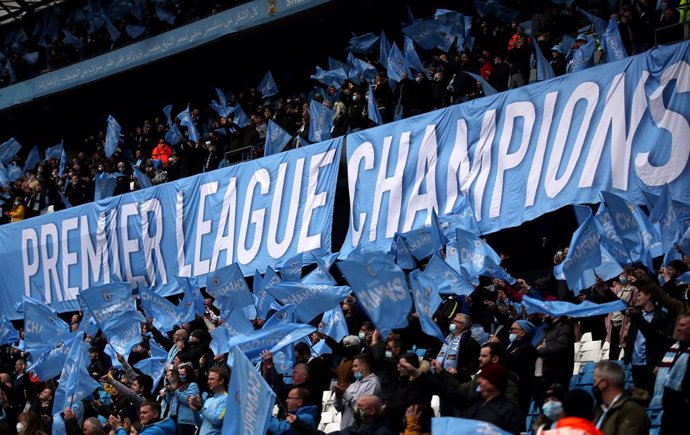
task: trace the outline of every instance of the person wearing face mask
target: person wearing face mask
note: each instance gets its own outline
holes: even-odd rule
[[[320,418],[319,406],[309,404],[310,400],[309,391],[301,387],[296,387],[291,389],[285,401],[287,415],[283,421],[271,416],[267,430],[267,435],[296,435],[299,433],[297,428],[301,428],[302,431],[314,431]]]
[[[645,411],[645,407],[624,390],[625,380],[625,373],[622,366],[612,361],[603,360],[596,364],[594,375],[594,383],[592,391],[599,407],[596,407],[594,421],[597,428],[605,435],[645,435],[649,434],[650,421]]]
[[[567,389],[573,372],[574,364],[574,346],[575,340],[574,327],[571,321],[563,317],[554,317],[546,315],[542,315],[544,326],[544,336],[541,344],[536,347],[538,356],[541,360],[541,379],[539,383],[541,388],[538,391],[537,399],[543,398],[543,394],[547,387],[555,382]],[[538,369],[539,363],[538,361],[535,370],[535,375],[539,376]]]
[[[538,417],[535,425],[536,429],[536,434],[539,435],[543,433],[543,431],[552,428],[563,415],[562,401],[563,397],[563,390],[560,384],[553,384],[546,392],[545,398],[541,408],[543,413]]]
[[[458,312],[452,320],[449,326],[449,333],[435,360],[446,370],[451,374],[455,376],[459,382],[465,382],[469,380],[473,374],[477,372],[480,349],[479,343],[471,336],[470,329],[472,325],[472,319],[466,314]],[[433,361],[431,365],[435,365]]]
[[[16,197],[14,201],[13,206],[11,210],[4,213],[10,218],[10,222],[14,222],[23,221],[25,214],[25,208],[22,201],[20,197]]]
[[[32,435],[45,433],[42,430],[40,417],[36,413],[32,411],[26,411],[21,413],[18,417],[18,421],[16,425],[17,435]]]
[[[173,416],[177,423],[177,435],[193,435],[196,431],[196,423],[199,419],[199,413],[189,406],[189,399],[198,396],[200,392],[198,384],[194,381],[194,371],[190,363],[184,363],[177,367],[177,373],[173,372],[172,381],[165,386],[165,392],[166,401],[170,404],[168,412],[168,416]]]
[[[593,400],[591,395],[584,390],[577,389],[566,392],[563,396],[562,405],[562,409],[560,416],[553,429],[543,431],[541,435],[604,435],[592,424],[593,414]]]
[[[403,425],[406,411],[409,406],[416,404],[421,404],[430,405],[434,392],[428,377],[420,375],[428,372],[430,367],[428,361],[420,361],[419,357],[413,352],[408,352],[399,358],[397,366],[397,370],[399,377],[399,382],[397,388],[389,398],[384,401],[384,413],[388,419],[393,433],[399,434],[403,429]]]
[[[607,341],[610,343],[609,360],[618,360],[620,356],[620,350],[622,345],[624,348],[624,342],[621,338],[629,326],[629,319],[621,312],[615,312],[608,315],[606,321],[608,333]],[[635,300],[636,290],[630,283],[625,273],[623,273],[613,282],[612,289],[614,294],[628,305]]]
[[[509,370],[517,376],[518,398],[521,412],[526,415],[529,409],[532,395],[534,388],[534,375],[537,352],[531,341],[537,328],[529,320],[517,320],[511,325],[509,338],[510,343],[507,349],[507,354],[506,363]]]
[[[368,355],[361,354],[354,357],[352,367],[352,371],[356,382],[351,384],[345,389],[337,385],[332,388],[335,393],[335,408],[342,413],[341,426],[341,430],[355,423],[355,418],[356,404],[361,397],[368,395],[373,395],[380,397],[381,391],[379,378],[372,372],[370,359]]]

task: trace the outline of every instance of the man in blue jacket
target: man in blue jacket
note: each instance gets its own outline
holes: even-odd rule
[[[290,390],[286,399],[286,406],[288,414],[285,420],[280,420],[275,417],[271,417],[267,432],[270,435],[297,435],[298,433],[291,425],[297,421],[301,428],[307,426],[312,429],[316,429],[316,419],[321,412],[317,406],[307,404],[310,398],[308,389],[301,387],[295,387]]]

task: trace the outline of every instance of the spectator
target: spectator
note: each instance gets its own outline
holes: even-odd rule
[[[613,361],[602,360],[597,365],[594,372],[594,379],[593,392],[601,408],[595,409],[595,417],[596,427],[605,435],[627,434],[631,435],[649,435],[650,420],[645,411],[645,407],[632,397],[624,390],[625,380],[625,373],[623,367]]]
[[[23,220],[25,216],[25,212],[26,210],[22,200],[20,197],[16,197],[12,208],[9,212],[5,212],[6,215],[10,217],[10,222],[18,222]]]
[[[189,400],[200,394],[199,388],[195,381],[193,366],[189,363],[180,364],[174,372],[172,383],[167,385],[163,392],[170,407],[168,415],[173,417],[176,422],[178,435],[194,435],[196,432],[196,425],[199,415],[189,406]]]
[[[159,160],[161,161],[163,168],[165,168],[168,166],[171,155],[172,157],[173,151],[169,145],[164,139],[160,139],[156,146],[153,150],[152,155],[152,159]]]
[[[307,404],[310,402],[309,391],[301,387],[295,387],[290,390],[285,402],[286,406],[287,416],[284,420],[280,420],[272,416],[269,422],[267,433],[270,435],[297,435],[299,432],[292,427],[300,427],[312,430],[316,430],[316,423],[320,417],[320,410],[318,406]]]
[[[542,315],[542,320],[544,324],[544,337],[541,344],[536,347],[538,354],[542,361],[541,379],[540,383],[541,387],[539,394],[537,398],[543,397],[543,393],[549,385],[556,383],[561,385],[567,390],[573,370],[574,362],[574,344],[575,340],[573,324],[567,318]]]
[[[593,417],[593,401],[591,396],[583,390],[575,389],[564,394],[563,401],[563,415],[558,421],[553,429],[543,432],[543,435],[567,435],[575,433],[579,435],[604,435],[594,425],[591,421]]]
[[[201,396],[189,397],[188,402],[191,409],[195,411],[199,411],[201,417],[202,423],[199,429],[199,435],[220,435],[223,423],[225,412],[228,393],[227,392],[227,384],[229,380],[229,372],[223,367],[214,367],[209,370],[207,383],[212,396],[202,401]]]
[[[335,401],[335,406],[338,411],[342,413],[341,424],[341,429],[345,429],[356,421],[358,403],[359,399],[369,395],[376,396],[378,402],[377,406],[381,403],[378,397],[381,393],[380,382],[377,376],[372,372],[370,359],[367,355],[361,354],[354,358],[352,366],[352,372],[355,378],[355,382],[345,388],[340,385],[333,386],[333,390],[336,394]]]
[[[478,366],[478,360],[480,347],[478,342],[473,338],[470,332],[472,321],[469,315],[462,313],[457,313],[453,319],[449,327],[450,334],[447,337],[436,358],[440,366],[454,376],[461,382],[465,382],[469,380],[472,374],[476,373]]]

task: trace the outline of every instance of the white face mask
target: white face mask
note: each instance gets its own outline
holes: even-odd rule
[[[20,433],[23,431],[24,427],[22,423],[17,423],[16,426],[16,430],[19,434]]]

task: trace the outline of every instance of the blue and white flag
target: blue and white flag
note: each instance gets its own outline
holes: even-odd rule
[[[54,348],[41,354],[36,358],[32,358],[33,362],[28,368],[27,371],[31,372],[38,377],[39,381],[45,382],[59,375],[60,374],[67,359],[72,346],[73,340],[78,337],[83,339],[83,331],[76,331],[61,337],[64,338],[57,342]]]
[[[181,126],[187,127],[189,139],[199,144],[201,138],[195,124],[190,112],[189,104],[186,109],[179,113],[176,117],[180,122]]]
[[[227,346],[230,338],[251,333],[254,329],[241,308],[235,308],[221,314],[224,314],[223,323],[211,331],[211,338],[210,349],[217,355],[229,352],[231,348]]]
[[[24,172],[20,166],[15,163],[17,162],[12,162],[7,169],[7,175],[10,181],[14,182],[15,181],[22,177]]]
[[[349,69],[349,67],[348,63],[335,59],[329,56],[328,59],[328,69],[332,71],[333,70],[342,69],[347,73]]]
[[[506,7],[493,0],[489,0],[487,1],[474,1],[475,7],[481,17],[484,17],[490,13],[494,15],[499,21],[506,23],[510,23],[516,20],[521,12]]]
[[[261,95],[266,98],[278,94],[279,91],[277,86],[272,75],[271,71],[269,70],[259,84],[257,88]]]
[[[40,161],[39,151],[37,146],[34,146],[31,150],[26,159],[24,170],[24,172],[30,171],[34,171],[35,167]]]
[[[350,66],[351,66],[348,72],[348,78],[354,82],[359,84],[363,80],[367,82],[371,82],[376,78],[377,72],[376,68],[372,65],[362,60],[357,58],[350,52],[347,59]]]
[[[266,287],[266,291],[272,295],[278,301],[284,305],[293,303],[296,307],[296,314],[299,320],[306,323],[310,321],[320,314],[335,307],[351,293],[350,287],[344,286],[316,285],[310,285],[299,282],[281,282],[270,287]]]
[[[337,265],[350,285],[358,301],[359,306],[366,312],[381,334],[384,339],[395,329],[407,326],[408,322],[407,317],[412,307],[412,302],[404,272],[386,255],[369,255],[356,257],[351,256]]]
[[[497,253],[483,240],[474,234],[465,230],[458,228],[456,231],[456,245],[460,267],[466,270],[473,283],[478,285],[478,276],[493,276],[494,266],[499,265],[501,260]],[[456,268],[453,264],[449,263],[452,267]]]
[[[438,217],[439,226],[447,240],[455,239],[456,235],[456,229],[462,229],[477,235],[482,234],[475,216],[475,213],[468,199],[465,195],[461,195],[456,205],[444,214]]]
[[[183,136],[180,130],[178,125],[173,121],[171,117],[172,105],[166,105],[162,110],[166,117],[169,128],[165,135],[165,140],[169,143],[173,145],[177,144],[183,140]]]
[[[683,233],[683,228],[676,214],[676,209],[674,206],[668,186],[665,185],[657,202],[650,215],[651,222],[657,221],[659,226],[661,247],[662,253],[666,256],[671,251],[675,251],[675,244],[680,240]]]
[[[214,100],[211,101],[210,106],[218,115],[222,117],[226,117],[233,113],[237,106],[229,106],[227,103],[227,99],[225,93],[221,89],[216,87],[215,90],[218,97],[218,101]]]
[[[433,417],[431,423],[433,435],[474,435],[478,434],[495,435],[510,435],[510,433],[502,430],[496,426],[490,423],[476,420],[450,417]]]
[[[532,298],[528,296],[523,296],[522,303],[525,306],[527,314],[541,313],[556,317],[561,317],[565,316],[581,318],[602,315],[614,312],[623,311],[627,309],[627,304],[621,300],[600,304],[585,300],[584,302],[577,304],[561,301],[543,301]]]
[[[105,14],[101,14],[101,18],[102,18],[106,25],[106,28],[110,37],[112,42],[116,42],[120,37],[121,33],[117,28]]]
[[[99,388],[100,384],[92,378],[88,372],[87,367],[89,360],[88,349],[91,345],[83,340],[83,333],[79,333],[79,335],[72,340],[72,344],[64,365],[61,372],[59,385],[54,395],[53,414],[57,414],[86,398]]]
[[[353,36],[349,41],[350,45],[347,50],[349,51],[365,54],[373,50],[375,44],[379,41],[379,37],[371,33],[367,33],[359,36]]]
[[[111,115],[109,115],[107,121],[107,128],[105,142],[105,155],[109,158],[116,152],[118,145],[120,137],[121,131],[121,127],[114,117]]]
[[[177,276],[176,279],[183,291],[184,295],[179,305],[182,306],[185,311],[189,309],[190,303],[192,307],[191,314],[187,314],[186,322],[193,320],[195,315],[202,316],[206,311],[204,299],[199,289],[199,286],[194,284],[189,277],[181,277]]]
[[[138,25],[129,24],[125,26],[125,30],[128,36],[132,39],[136,39],[143,35],[146,31],[146,27]]]
[[[242,128],[246,127],[249,123],[249,119],[248,117],[240,105],[238,104],[235,108],[233,112],[234,116],[233,120],[238,127]]]
[[[318,81],[323,84],[327,86],[340,86],[343,82],[347,80],[347,72],[345,68],[340,67],[333,69],[325,70],[316,65],[316,73],[310,76],[310,78]]]
[[[381,32],[379,50],[379,62],[383,67],[387,69],[389,68],[388,59],[391,48],[391,42],[387,38],[383,29]]]
[[[414,269],[418,266],[417,262],[415,258],[410,251],[405,238],[401,234],[396,234],[393,240],[391,247],[390,253],[395,256],[395,261],[401,268],[406,269]]]
[[[57,145],[50,147],[47,148],[45,152],[45,158],[46,160],[53,159],[57,160],[60,159],[63,152],[64,146],[64,141],[61,140]]]
[[[13,137],[7,141],[1,144],[0,145],[0,160],[3,164],[8,165],[12,160],[17,153],[21,148],[21,144]]]
[[[586,269],[573,285],[572,288],[569,283],[569,288],[574,291],[590,288],[597,283],[597,277],[605,281],[618,277],[623,271],[622,267],[615,260],[605,247],[601,245],[601,264],[592,269]],[[562,263],[554,267],[554,271],[558,266],[562,272],[563,264]],[[565,275],[561,273],[561,277],[557,276],[558,279],[565,279]]]
[[[374,92],[373,87],[370,82],[368,86],[367,101],[367,109],[368,117],[374,124],[379,125],[383,124],[383,120],[379,111]]]
[[[596,39],[592,39],[584,45],[576,49],[573,54],[571,67],[569,72],[577,72],[582,71],[593,66],[594,64],[594,60],[593,58],[596,47]]]
[[[264,156],[280,153],[288,143],[292,140],[292,136],[275,122],[271,119],[269,119],[267,125],[266,138],[264,148]]]
[[[394,82],[400,82],[403,78],[403,74],[406,73],[405,60],[401,51],[395,42],[391,47],[390,51],[388,55],[388,66],[387,70],[389,79]]]
[[[279,265],[278,271],[283,281],[290,282],[298,282],[301,280],[303,260],[303,254],[301,253],[287,259],[280,267]]]
[[[343,338],[349,334],[347,324],[341,307],[339,305],[328,311],[324,312],[323,316],[318,328],[320,332],[325,334],[337,342],[340,342]]]
[[[320,142],[329,138],[333,125],[333,120],[335,116],[335,111],[314,100],[311,100],[309,110],[309,118],[310,122],[309,129],[309,140],[313,142]]]
[[[537,74],[537,81],[541,81],[550,79],[556,77],[552,67],[549,62],[544,56],[541,50],[539,43],[535,41],[533,45],[534,45]]]
[[[207,277],[206,292],[216,299],[223,297],[227,297],[230,304],[234,307],[242,307],[250,305],[254,302],[249,288],[242,272],[237,263],[232,264],[218,269]]]
[[[622,40],[619,29],[617,20],[613,16],[609,22],[605,31],[601,42],[605,53],[607,62],[611,62],[624,59],[628,56],[627,52]]]
[[[73,45],[77,48],[78,52],[83,50],[83,46],[84,44],[82,40],[73,35],[70,31],[66,29],[62,29],[62,30],[64,34],[63,43],[66,45]]]
[[[499,92],[485,80],[481,75],[477,74],[467,71],[464,72],[479,82],[483,92],[485,96],[495,95]]]
[[[23,296],[24,314],[24,350],[36,358],[41,354],[54,348],[56,343],[64,339],[70,332],[70,326],[60,318],[55,310],[43,303],[31,298]]]
[[[414,71],[419,72],[424,72],[425,69],[421,60],[418,54],[415,49],[413,40],[409,36],[405,35],[404,38],[404,45],[403,50],[404,54],[405,68],[410,72]]]
[[[121,282],[94,286],[79,292],[101,329],[105,323],[114,317],[129,311],[136,310],[135,300],[132,295],[130,283]]]
[[[0,346],[8,344],[13,344],[19,342],[19,334],[12,324],[4,315],[0,315]]]
[[[112,197],[113,194],[117,185],[117,177],[122,174],[116,173],[97,173],[94,179],[95,186],[94,195],[94,200],[97,201],[108,198]]]
[[[630,257],[634,259],[639,259],[648,269],[653,270],[652,259],[653,258],[661,255],[661,245],[659,242],[659,236],[647,218],[637,206],[623,198],[610,192],[603,191],[601,195],[606,204],[611,217],[611,221],[624,246]]]
[[[232,372],[227,397],[226,408],[222,426],[222,434],[262,435],[266,433],[269,421],[271,417],[276,397],[274,392],[241,351],[235,347],[232,352]]]
[[[598,38],[601,40],[603,39],[605,34],[608,29],[608,25],[607,21],[592,14],[588,12],[583,9],[578,9],[592,24],[596,33]]]
[[[269,318],[268,318],[262,328],[271,329],[279,324],[288,323],[297,323],[296,314],[296,306],[292,304],[287,304],[278,310]]]
[[[434,275],[427,276],[417,271],[413,271],[409,276],[414,299],[415,309],[421,324],[422,331],[426,334],[444,341],[445,337],[438,325],[434,322],[433,318],[434,314],[442,302],[439,294],[436,288],[436,282],[430,277]]]
[[[444,294],[453,294],[466,296],[472,293],[475,289],[467,272],[464,268],[453,269],[443,258],[438,255],[434,255],[429,262],[424,270],[424,275],[433,280],[439,293]],[[455,254],[457,256],[457,249]]]
[[[65,171],[68,160],[66,153],[64,149],[62,149],[61,152],[59,164],[59,175],[60,177],[64,176]]]
[[[420,20],[406,27],[402,28],[402,32],[413,40],[417,45],[426,50],[430,50],[435,48],[440,44],[444,44],[444,39],[440,31],[443,26],[441,22],[431,19]]]
[[[142,189],[148,188],[153,186],[152,181],[151,179],[138,168],[136,166],[132,166],[132,170],[134,175],[137,180],[141,190]]]
[[[0,162],[0,186],[7,187],[9,187],[11,182],[8,175],[7,170],[4,165]]]
[[[265,320],[272,305],[276,304],[276,302],[272,295],[266,291],[266,288],[274,286],[282,280],[270,266],[269,266],[259,286],[254,288],[254,293],[257,297],[256,304],[257,316]]]
[[[172,331],[175,325],[181,326],[184,322],[180,315],[186,315],[185,311],[180,309],[174,304],[150,289],[141,287],[139,290],[139,296],[144,314],[149,318],[153,319],[153,325],[159,330],[163,332],[167,332]]]
[[[330,273],[330,268],[339,254],[337,253],[331,253],[333,254],[328,254],[323,257],[314,256],[314,260],[316,263],[316,268],[300,281],[304,284],[313,284],[336,285],[336,282]]]
[[[227,343],[227,348],[231,349],[236,346],[240,348],[249,359],[253,360],[259,356],[263,350],[268,350],[272,351],[281,349],[307,336],[316,330],[313,326],[302,324],[280,323],[274,327],[266,329],[254,330],[248,333],[235,336],[230,338]]]
[[[419,229],[410,231],[399,235],[405,242],[405,246],[414,257],[418,260],[422,260],[432,255],[441,249],[441,246],[437,244],[430,227],[429,227]]]
[[[134,364],[134,368],[149,376],[153,379],[152,392],[157,387],[158,383],[165,373],[168,354],[166,350],[159,346],[154,340],[149,340],[150,352],[150,357],[142,360]]]
[[[118,353],[127,357],[132,349],[142,341],[141,330],[141,324],[147,321],[138,311],[132,310],[120,314],[110,319],[101,326],[101,330],[106,337],[110,346],[105,349],[111,356],[116,357],[108,350],[113,350]]]
[[[156,15],[160,21],[162,21],[170,25],[173,25],[175,21],[175,15],[167,10],[163,8],[159,5],[156,5],[155,9]]]
[[[601,245],[606,248],[606,249],[617,263],[624,265],[630,264],[636,261],[640,261],[640,259],[634,260],[630,256],[627,251],[613,224],[611,215],[606,206],[605,202],[601,202],[594,218],[598,230],[601,236],[600,241]]]
[[[563,272],[570,289],[574,291],[581,290],[575,288],[579,280],[586,270],[595,268],[601,264],[601,260],[600,235],[596,229],[593,216],[589,216],[575,232],[572,237],[568,253],[563,262]]]

